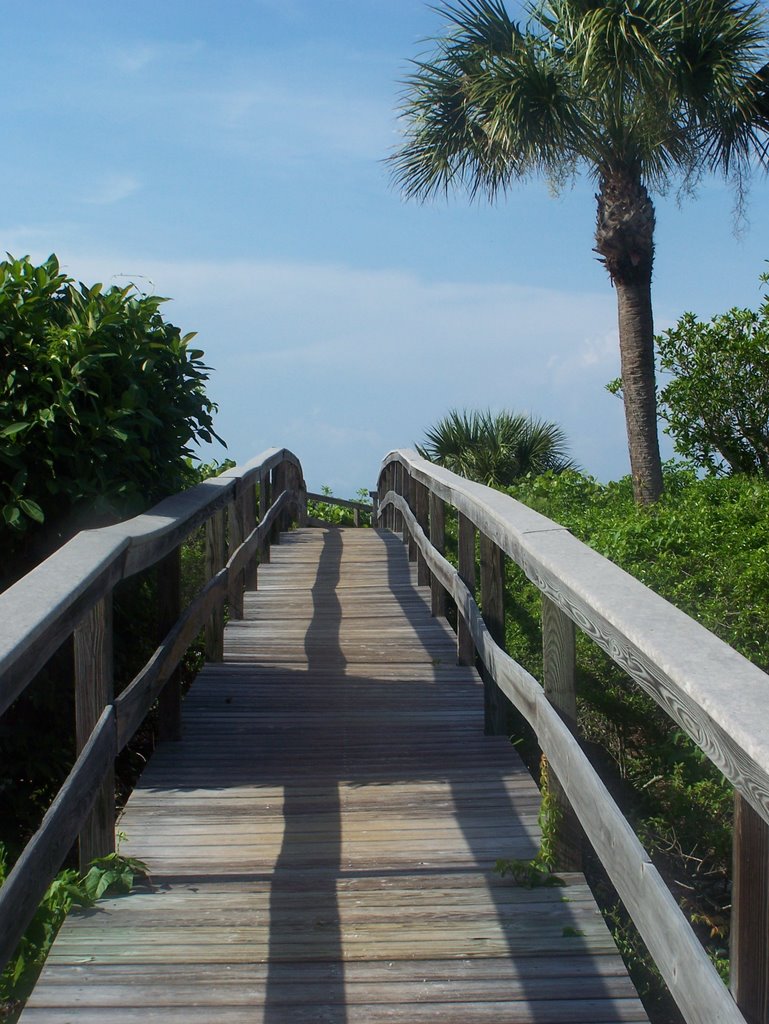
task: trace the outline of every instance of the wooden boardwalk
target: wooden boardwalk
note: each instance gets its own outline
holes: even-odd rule
[[[445,623],[429,617],[429,591],[417,589],[400,540],[386,532],[327,529],[290,532],[259,572],[259,591],[246,595],[246,619],[227,626],[224,664],[206,665],[184,704],[184,739],[158,748],[120,822],[123,852],[145,859],[152,871],[152,887],[72,915],[60,933],[21,1024],[61,1024],[65,1022],[205,1024],[479,1024],[647,1021],[581,875],[564,874],[565,888],[525,889],[498,878],[491,870],[497,857],[531,858],[537,850],[538,792],[507,739],[482,736],[483,696],[476,672],[455,665],[455,638]]]

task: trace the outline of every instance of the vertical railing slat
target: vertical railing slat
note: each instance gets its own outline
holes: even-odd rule
[[[442,555],[445,551],[445,506],[443,500],[430,490],[429,497],[429,527],[431,544]],[[437,578],[431,575],[431,607],[432,615],[436,617],[446,617],[446,592]]]
[[[415,481],[415,503],[413,510],[418,524],[426,535],[430,535],[428,521],[429,516],[428,495],[428,488],[419,481]],[[431,582],[431,576],[425,558],[418,549],[417,554],[417,580],[418,586],[429,586]]]
[[[505,567],[505,557],[503,551],[482,532],[480,538],[480,575],[482,614],[487,627],[494,641],[504,650],[505,646],[504,577]],[[505,699],[489,672],[484,667],[482,674],[484,685],[484,729],[487,734],[496,735],[508,733]]]
[[[181,548],[179,545],[159,562],[157,568],[157,599],[158,641],[162,641],[181,615]],[[181,736],[181,670],[177,665],[160,694],[158,705],[159,715],[158,730],[160,740],[178,740]]]
[[[732,904],[730,948],[730,990],[748,1024],[766,1024],[769,1020],[769,826],[740,794],[736,792],[734,806]]]
[[[78,754],[83,750],[104,710],[114,700],[113,667],[113,601],[111,593],[94,605],[74,631],[74,655],[76,748]],[[92,859],[105,856],[115,850],[115,791],[114,768],[109,769],[88,819],[79,836],[79,862],[81,871],[85,872]]]
[[[471,594],[475,595],[476,581],[476,532],[474,524],[462,513],[458,511],[458,572]],[[457,652],[459,665],[475,666],[476,658],[476,652],[473,640],[465,620],[462,616],[458,614],[457,625]]]
[[[206,571],[207,579],[211,578],[222,569],[226,562],[226,550],[224,516],[224,510],[222,509],[212,515],[206,522]],[[223,603],[219,603],[212,612],[205,630],[206,648],[206,658],[212,662],[219,662],[223,660],[223,644],[224,614]]]
[[[546,696],[573,733],[577,731],[575,626],[572,620],[546,596],[542,595],[543,688]],[[546,770],[549,794],[556,810],[556,821],[554,841],[555,862],[558,869],[576,871],[582,869],[582,846],[583,834],[577,818],[566,797],[555,773],[548,765]]]

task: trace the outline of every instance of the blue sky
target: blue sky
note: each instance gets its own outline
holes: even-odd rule
[[[584,179],[555,199],[541,181],[519,186],[495,208],[458,197],[424,206],[402,201],[382,161],[398,144],[397,101],[409,59],[425,51],[425,39],[440,32],[442,19],[421,0],[169,0],[116,5],[77,0],[67,5],[40,0],[6,7],[0,44],[5,83],[2,113],[2,249],[43,259],[53,250],[73,278],[122,284],[128,280],[172,298],[165,314],[185,330],[196,330],[213,372],[209,393],[221,406],[216,425],[239,462],[271,445],[287,445],[300,456],[310,488],[328,484],[343,497],[373,484],[384,452],[419,441],[425,429],[453,407],[511,409],[558,421],[568,433],[576,461],[603,480],[628,471],[622,407],[602,386],[618,374],[615,296],[593,253],[594,187]],[[662,330],[689,308],[702,316],[760,301],[759,275],[769,254],[766,181],[762,174],[753,185],[744,232],[735,236],[732,197],[722,181],[706,179],[695,200],[657,199],[656,326]]]

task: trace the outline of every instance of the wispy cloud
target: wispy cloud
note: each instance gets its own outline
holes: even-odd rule
[[[203,48],[203,42],[198,40],[187,42],[168,42],[160,43],[153,41],[141,41],[112,51],[111,60],[115,67],[128,74],[137,74],[145,70],[151,65],[161,63],[165,66],[169,64],[189,59],[197,55]]]
[[[122,201],[140,189],[141,183],[134,175],[122,173],[107,175],[91,184],[81,197],[81,201],[90,205],[109,205]]]
[[[292,446],[306,463],[311,480],[351,491],[369,482],[385,449],[418,442],[426,428],[451,407],[512,408],[559,422],[573,440],[576,460],[600,476],[619,475],[626,461],[621,405],[603,386],[616,372],[615,312],[611,294],[455,281],[427,281],[414,274],[395,270],[366,270],[335,264],[252,261],[157,261],[128,256],[82,257],[62,252],[69,273],[78,279],[107,281],[137,269],[153,282],[158,293],[175,297],[164,312],[185,330],[196,330],[208,362],[216,368],[209,391],[221,407],[217,428],[229,440],[234,457],[241,459],[273,443]]]

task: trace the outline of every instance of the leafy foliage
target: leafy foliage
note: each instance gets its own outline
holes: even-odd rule
[[[676,325],[656,338],[661,369],[673,375],[660,393],[660,414],[667,422],[666,432],[673,436],[676,452],[712,473],[758,473],[769,477],[769,296],[765,296],[758,311],[734,308],[704,324],[691,313],[685,313]]]
[[[54,255],[37,268],[27,258],[0,262],[0,359],[4,368],[0,388],[0,515],[5,526],[7,550],[29,549],[30,538],[56,535],[59,541],[78,528],[140,511],[161,497],[190,484],[191,443],[215,437],[212,418],[215,407],[203,390],[209,376],[200,351],[189,346],[194,334],[184,334],[161,316],[161,297],[136,294],[131,288],[77,285],[62,273]]]
[[[48,888],[31,922],[11,959],[0,977],[0,1013],[3,1006],[10,1009],[28,996],[59,929],[72,906],[89,907],[102,896],[123,894],[130,892],[136,877],[147,876],[146,864],[134,858],[128,858],[116,852],[105,857],[94,860],[85,876],[71,869],[60,872]],[[4,847],[0,842],[0,885],[4,882],[7,875],[7,861]]]
[[[551,470],[558,473],[576,467],[568,456],[565,435],[556,424],[505,411],[495,414],[490,411],[470,412],[453,410],[426,433],[424,446],[416,446],[422,456],[461,475],[488,485],[508,486],[521,477]]]
[[[354,510],[330,502],[318,501],[308,501],[307,510],[309,516],[336,526],[354,526]],[[350,499],[370,506],[371,500],[367,488],[360,488],[356,493],[355,497]],[[333,496],[332,489],[325,484],[321,488],[321,494],[329,497]],[[363,512],[361,522],[363,523],[370,522],[370,514]]]
[[[686,612],[762,668],[769,669],[769,640],[763,625],[769,581],[769,521],[766,516],[769,482],[761,477],[740,475],[699,479],[691,466],[671,464],[665,467],[665,495],[653,508],[642,508],[634,504],[630,479],[606,485],[576,473],[552,474],[519,482],[509,493],[558,522]],[[600,762],[613,764],[617,789],[640,837],[668,875],[681,883],[678,893],[688,893],[683,905],[722,971],[728,919],[732,799],[731,787],[695,744],[586,637],[578,632],[577,642],[579,723],[589,749]],[[515,566],[508,567],[507,646],[513,656],[541,679],[540,594]],[[629,931],[623,941],[633,944]]]

